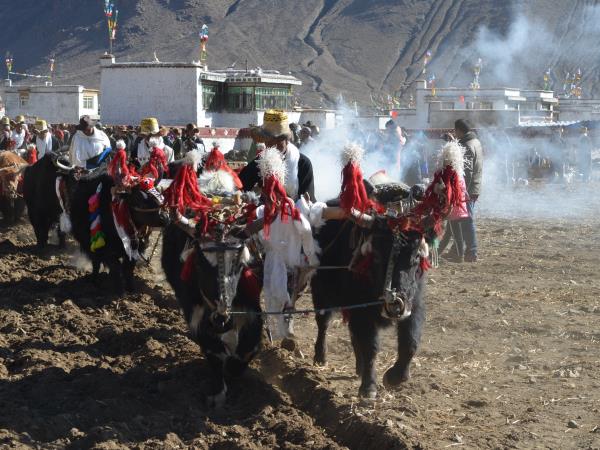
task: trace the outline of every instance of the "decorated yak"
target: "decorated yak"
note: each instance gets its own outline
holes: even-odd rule
[[[462,154],[457,143],[451,143],[444,153],[448,156],[425,193],[398,184],[394,186],[378,186],[369,194],[362,177],[359,164],[363,149],[353,146],[346,147],[343,159],[344,166],[342,191],[339,199],[329,203],[330,207],[338,207],[340,220],[330,220],[318,231],[317,238],[322,249],[321,266],[312,280],[312,292],[314,305],[316,309],[342,307],[347,320],[356,361],[356,373],[362,378],[358,394],[367,398],[376,398],[377,391],[375,361],[378,350],[378,334],[380,328],[395,325],[397,331],[398,351],[396,362],[384,375],[384,385],[394,387],[408,379],[410,363],[417,350],[425,317],[424,291],[430,244],[435,243],[445,217],[454,206],[465,199],[458,180],[462,171]],[[332,314],[329,310],[316,316],[318,334],[315,346],[315,364],[326,364],[326,333]],[[415,194],[419,192],[424,195],[420,203],[415,203]],[[330,217],[334,217],[333,208],[328,208]]]
[[[90,173],[82,174],[76,170],[69,173],[66,199],[64,203],[69,205],[69,214],[72,235],[79,245],[83,253],[91,260],[93,268],[92,277],[96,279],[102,264],[108,268],[112,286],[116,293],[121,293],[124,287],[129,291],[133,290],[133,275],[136,264],[144,255],[152,228],[165,226],[169,223],[168,213],[162,208],[163,198],[154,186],[155,178],[132,175],[124,163],[126,157],[123,145],[120,141],[117,145],[117,153],[108,166],[102,167]]]
[[[3,222],[8,225],[14,224],[21,216],[25,207],[25,202],[23,198],[23,178],[22,173],[28,165],[28,162],[15,153],[10,151],[2,151],[0,154],[0,212],[3,218]]]
[[[221,169],[210,174],[205,170],[202,183],[204,193],[200,191],[196,174],[196,161],[190,160],[180,168],[173,182],[165,192],[165,202],[170,207],[174,220],[164,231],[162,261],[162,266],[167,278],[175,293],[189,328],[192,339],[200,346],[211,367],[211,375],[207,389],[207,401],[213,407],[225,402],[227,387],[224,379],[240,376],[259,349],[263,323],[260,304],[260,282],[251,266],[252,235],[261,227],[261,221],[255,221],[249,226],[254,217],[255,205],[238,194],[230,195],[235,189],[233,179]]]

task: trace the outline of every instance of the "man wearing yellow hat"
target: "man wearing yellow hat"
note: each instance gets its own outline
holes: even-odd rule
[[[285,188],[288,196],[295,201],[305,194],[309,194],[312,200],[315,200],[313,172],[311,161],[306,155],[300,153],[298,149],[291,141],[291,132],[289,125],[287,113],[280,110],[269,110],[264,113],[263,126],[251,128],[251,133],[255,144],[264,144],[267,148],[275,147],[283,154],[286,167]],[[239,177],[243,184],[243,189],[247,191],[251,190],[261,181],[256,157],[241,172]]]
[[[59,150],[60,146],[58,139],[51,134],[48,128],[46,120],[38,119],[35,123],[34,127],[34,131],[36,135],[35,143],[38,154],[38,159],[44,157],[47,152],[55,152]]]
[[[141,121],[140,128],[140,135],[134,143],[131,158],[136,165],[143,166],[150,160],[151,153],[154,148],[158,148],[164,152],[167,162],[169,163],[174,161],[174,150],[165,143],[162,136],[158,121],[156,118],[146,118]]]

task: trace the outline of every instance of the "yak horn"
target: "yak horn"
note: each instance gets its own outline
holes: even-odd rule
[[[66,171],[70,171],[74,169],[75,166],[67,166],[63,164],[57,159],[55,163],[57,167],[61,169]]]
[[[346,212],[343,208],[337,207],[327,207],[322,209],[322,219],[326,221],[329,220],[345,220],[348,216]]]
[[[350,219],[358,225],[363,228],[371,228],[373,225],[375,220],[374,217],[368,214],[360,212],[359,210],[352,208],[350,216]]]
[[[374,217],[370,215],[359,211],[353,208],[349,215],[343,208],[337,207],[328,207],[323,209],[322,214],[322,219],[326,221],[329,220],[342,220],[347,219],[351,220],[361,227],[366,228],[371,228],[374,222]]]

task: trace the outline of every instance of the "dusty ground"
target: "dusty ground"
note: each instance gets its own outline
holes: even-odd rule
[[[600,448],[600,267],[600,218],[593,217],[600,200],[593,199],[584,218],[554,219],[480,219],[481,260],[477,265],[446,263],[430,273],[427,301],[428,315],[422,346],[414,365],[412,378],[401,391],[381,391],[378,402],[363,405],[356,397],[358,388],[347,330],[340,317],[331,329],[329,366],[319,369],[312,367],[314,317],[299,318],[300,353],[267,349],[245,378],[231,387],[227,407],[219,412],[203,406],[202,393],[206,369],[196,346],[187,338],[185,326],[172,295],[155,267],[138,281],[141,293],[113,299],[88,282],[71,250],[38,255],[32,249],[32,234],[27,223],[0,232],[0,447],[87,448],[171,448],[193,446],[200,448],[401,448],[405,445],[412,448]],[[384,333],[378,365],[379,377],[395,358],[395,340],[391,329]],[[310,298],[301,300],[308,307]]]

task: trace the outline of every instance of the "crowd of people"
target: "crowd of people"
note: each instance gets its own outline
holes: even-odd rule
[[[179,160],[192,150],[208,151],[200,135],[200,128],[191,123],[182,128],[172,127],[161,127],[155,117],[142,120],[139,126],[121,126],[105,127],[89,116],[83,116],[78,124],[50,124],[39,118],[30,128],[22,115],[12,119],[5,117],[1,121],[0,150],[11,150],[22,153],[35,149],[38,159],[43,157],[47,151],[68,150],[68,157],[73,166],[89,169],[97,168],[117,147],[117,140],[124,147],[130,163],[139,168],[147,163],[154,148],[161,149],[167,163]],[[310,160],[302,151],[310,145],[318,145],[321,132],[318,126],[309,122],[301,124],[288,123],[286,113],[272,111],[265,114],[263,127],[251,127],[253,142],[251,149],[245,156],[247,164],[239,176],[245,190],[253,188],[259,182],[259,173],[255,158],[264,147],[277,147],[285,156],[288,172],[296,174],[296,178],[290,178],[291,197],[296,201],[303,193],[315,198],[312,166]],[[463,211],[452,215],[442,247],[446,246],[449,237],[453,237],[454,243],[451,258],[456,261],[477,261],[477,243],[474,217],[475,207],[481,188],[483,154],[481,143],[474,132],[471,124],[464,120],[457,120],[454,133],[447,136],[447,140],[457,140],[464,149],[464,184],[469,196],[465,198]],[[409,185],[425,184],[430,180],[429,167],[432,156],[426,150],[423,134],[412,136],[408,139],[396,122],[390,120],[382,131],[374,134],[361,132],[359,128],[355,128],[350,138],[367,150],[367,159],[370,151],[382,152],[389,159],[387,167],[396,167],[402,181]]]

